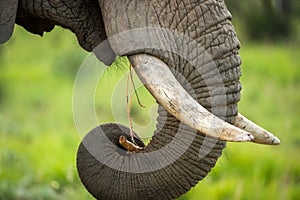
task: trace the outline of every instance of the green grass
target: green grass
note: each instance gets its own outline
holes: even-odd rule
[[[73,85],[76,73],[87,54],[78,45],[75,37],[69,32],[58,28],[52,33],[48,33],[42,38],[28,33],[17,26],[14,36],[5,44],[0,46],[0,199],[92,199],[80,183],[75,166],[76,152],[80,139],[73,120],[72,107],[72,99]],[[289,45],[254,45],[244,44],[241,51],[241,56],[243,61],[241,81],[243,85],[242,96],[239,106],[239,111],[265,128],[278,135],[282,142],[280,146],[272,147],[253,144],[237,144],[229,143],[217,165],[209,175],[194,188],[179,199],[297,199],[300,195],[300,162],[298,158],[300,151],[299,121],[300,117],[300,68],[299,63],[300,47]],[[112,106],[121,116],[116,120],[126,124],[125,98],[126,76],[117,84],[120,77],[124,76],[127,68],[115,66],[105,73],[96,91],[96,109],[100,123],[111,121],[116,118],[111,111]],[[140,133],[147,128],[154,126],[155,114],[148,116],[149,111],[141,109],[135,101],[132,113],[136,129]],[[153,114],[153,99],[142,88],[138,91],[142,101]],[[121,94],[117,101],[111,101],[111,94]],[[147,132],[142,138],[148,138],[151,132]]]

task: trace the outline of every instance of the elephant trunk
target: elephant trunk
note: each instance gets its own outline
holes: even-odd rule
[[[106,32],[113,50],[119,55],[134,55],[138,53],[146,53],[158,58],[167,64],[181,86],[200,104],[216,116],[232,124],[238,114],[237,106],[240,96],[241,85],[239,81],[241,60],[238,55],[239,43],[230,21],[231,17],[223,1],[212,0],[206,1],[191,0],[188,4],[178,4],[174,1],[138,1],[99,0],[102,11]],[[174,199],[186,192],[200,180],[204,178],[216,163],[226,145],[224,141],[209,137],[183,123],[167,111],[163,106],[159,104],[157,123],[157,128],[152,139],[142,153],[126,154],[118,153],[114,140],[103,137],[114,133],[125,134],[127,130],[121,126],[108,129],[105,124],[90,132],[85,138],[79,148],[77,162],[79,174],[84,185],[97,199]]]

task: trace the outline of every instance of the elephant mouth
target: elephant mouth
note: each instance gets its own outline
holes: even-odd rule
[[[207,136],[209,136],[220,140],[232,142],[251,142],[269,145],[276,145],[280,144],[280,140],[272,134],[240,114],[237,115],[233,124],[233,125],[226,122],[214,115],[193,99],[190,95],[175,78],[169,68],[164,62],[157,58],[146,54],[137,54],[129,57],[130,62],[141,80],[147,89],[162,106],[172,115],[176,118],[190,127]]]

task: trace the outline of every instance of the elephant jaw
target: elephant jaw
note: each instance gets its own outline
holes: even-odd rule
[[[166,110],[175,117],[189,126],[205,135],[225,141],[238,142],[245,142],[249,141],[262,144],[275,145],[280,143],[280,140],[275,136],[239,114],[235,119],[234,126],[222,120],[211,113],[192,98],[184,88],[179,83],[173,75],[168,66],[164,62],[157,58],[146,54],[137,54],[129,57],[131,63],[136,72],[147,89]]]

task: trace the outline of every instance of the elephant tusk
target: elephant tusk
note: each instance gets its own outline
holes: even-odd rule
[[[224,141],[241,142],[252,141],[254,137],[249,133],[234,126],[222,120],[211,113],[192,98],[176,79],[166,64],[158,58],[144,54],[137,54],[129,57],[130,62],[144,85],[160,104],[162,104],[167,111],[179,120],[183,122],[192,128],[204,134]]]
[[[280,140],[275,136],[271,133],[267,131],[250,120],[243,116],[239,113],[235,120],[235,121],[233,124],[237,127],[246,131],[250,133],[254,136],[253,142],[263,144],[272,145],[276,145],[280,144]]]

